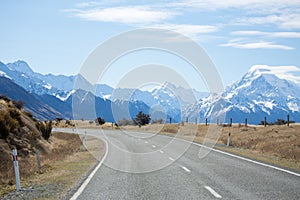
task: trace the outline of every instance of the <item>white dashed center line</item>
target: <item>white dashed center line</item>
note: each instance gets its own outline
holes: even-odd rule
[[[222,196],[220,195],[214,190],[210,187],[209,186],[205,186],[205,190],[206,189],[213,195],[217,198],[222,198]]]
[[[165,153],[161,150],[159,150],[160,153]]]
[[[172,161],[176,161],[171,157],[168,158]]]
[[[149,141],[145,141],[145,144],[149,143],[147,142]]]
[[[180,167],[185,170],[187,172],[191,172],[189,169],[183,166]]]
[[[151,146],[154,148],[156,148],[156,146],[154,145]]]

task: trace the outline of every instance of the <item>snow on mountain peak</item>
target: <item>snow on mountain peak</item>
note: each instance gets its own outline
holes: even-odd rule
[[[281,79],[285,79],[289,81],[291,81],[297,84],[299,84],[300,82],[300,68],[299,68],[295,66],[277,66],[259,65],[255,65],[251,67],[247,74],[253,78],[256,78],[262,75],[266,75],[269,74],[274,75]]]

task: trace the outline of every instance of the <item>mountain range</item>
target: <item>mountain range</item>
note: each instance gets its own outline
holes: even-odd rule
[[[300,120],[300,77],[299,75],[300,69],[294,66],[278,66],[274,67],[263,65],[255,65],[238,81],[227,87],[223,93],[218,95],[210,95],[209,97],[200,99],[198,102],[188,108],[185,112],[185,114],[191,117],[198,117],[203,121],[207,118],[216,122],[218,119],[223,119],[223,122],[229,122],[231,117],[235,123],[244,123],[246,118],[247,118],[248,123],[257,124],[264,120],[265,116],[268,122],[274,122],[278,119],[287,119],[287,115],[290,115],[290,119],[299,122]]]
[[[249,123],[257,124],[266,116],[270,122],[280,119],[285,119],[288,113],[292,121],[300,121],[300,79],[299,68],[291,66],[273,67],[261,65],[253,66],[241,79],[227,87],[222,94],[210,94],[206,92],[199,92],[193,89],[187,89],[168,83],[156,87],[149,91],[145,91],[137,89],[123,88],[113,88],[105,84],[99,84],[93,85],[87,81],[84,77],[79,74],[74,76],[54,75],[50,74],[44,75],[33,71],[25,61],[17,61],[5,64],[0,61],[0,94],[5,95],[16,100],[22,100],[25,104],[25,108],[32,112],[35,117],[41,120],[49,119],[53,119],[58,117],[68,119],[74,118],[79,119],[93,119],[97,116],[101,116],[107,121],[115,122],[123,118],[134,118],[138,111],[142,111],[146,113],[150,113],[153,119],[162,118],[166,120],[171,117],[173,122],[179,122],[189,116],[189,119],[196,118],[202,123],[207,117],[211,122],[219,120],[227,123],[231,117],[235,123],[243,123],[246,117]],[[75,81],[80,82],[81,88],[74,88]],[[92,108],[92,112],[88,112],[86,108]]]

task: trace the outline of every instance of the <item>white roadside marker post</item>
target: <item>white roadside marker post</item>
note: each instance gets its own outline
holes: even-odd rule
[[[16,187],[17,191],[20,191],[21,187],[20,184],[19,169],[18,163],[17,150],[15,149],[14,148],[12,152],[13,154],[14,169],[16,181]]]
[[[83,145],[82,149],[84,150],[82,151],[86,151],[86,135],[87,131],[86,130],[82,140]]]
[[[230,137],[231,133],[229,132],[228,136],[227,145],[228,146],[230,146]]]

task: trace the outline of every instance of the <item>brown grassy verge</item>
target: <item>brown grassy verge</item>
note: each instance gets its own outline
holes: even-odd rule
[[[35,157],[23,158],[19,159],[21,183],[21,188],[31,188],[39,192],[26,193],[27,197],[24,199],[61,199],[67,192],[69,190],[76,185],[83,175],[87,173],[98,161],[91,153],[98,155],[99,159],[103,154],[105,147],[103,142],[99,139],[88,137],[87,142],[90,151],[83,151],[80,138],[76,135],[64,133],[54,133],[50,140],[50,150],[46,152],[41,151],[41,164],[42,166],[41,171],[38,171]],[[14,180],[14,173],[8,174],[10,181],[7,185],[4,180],[1,184],[0,195],[1,196],[15,189]]]

